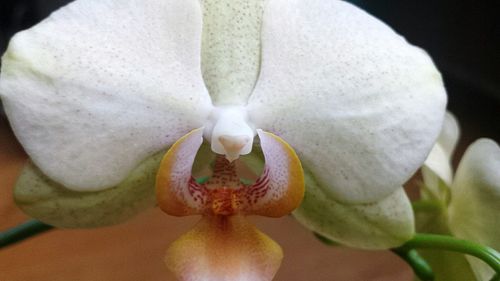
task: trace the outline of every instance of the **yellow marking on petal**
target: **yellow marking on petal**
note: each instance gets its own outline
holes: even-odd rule
[[[182,216],[199,213],[199,211],[193,203],[187,203],[191,196],[187,196],[189,182],[191,178],[191,171],[195,156],[202,142],[202,137],[203,129],[199,128],[194,130],[177,140],[164,156],[159,168],[156,179],[156,195],[158,204],[161,209],[169,215]]]
[[[283,255],[280,246],[245,220],[244,216],[204,216],[192,230],[182,236],[171,245],[167,251],[165,259],[166,265],[180,281],[266,281],[272,280],[280,265]]]
[[[157,175],[157,198],[160,208],[170,215],[182,216],[196,214],[234,215],[239,214],[249,215],[253,214],[272,217],[280,217],[288,214],[300,205],[304,194],[304,178],[301,164],[294,150],[284,141],[276,135],[258,130],[266,165],[263,173],[254,184],[247,186],[241,183],[236,173],[236,166],[221,155],[216,157],[213,175],[205,184],[197,184],[192,177],[191,170],[196,154],[202,142],[202,130],[198,129],[189,133],[177,141],[167,153],[163,159]]]
[[[305,188],[304,174],[300,160],[292,147],[281,138],[271,133],[260,130],[258,130],[263,152],[266,159],[266,164],[271,171],[269,176],[271,180],[270,185],[275,180],[275,186],[271,186],[270,192],[276,192],[268,202],[261,206],[256,206],[251,213],[253,214],[271,217],[280,217],[290,213],[300,205],[304,196]],[[283,174],[287,175],[285,182],[280,181],[277,177]],[[278,158],[275,162],[272,158]]]
[[[178,216],[202,213],[203,217],[195,227],[172,244],[168,250],[165,260],[167,267],[182,281],[262,281],[271,280],[279,268],[282,258],[281,247],[246,221],[243,216],[253,214],[275,217],[286,215],[299,206],[304,194],[304,177],[300,161],[292,148],[278,136],[258,130],[266,163],[264,171],[254,184],[248,185],[241,183],[236,171],[236,164],[226,159],[224,155],[217,155],[211,178],[203,184],[196,183],[191,175],[191,169],[197,152],[202,142],[202,131],[198,129],[191,132],[177,141],[164,157],[157,175],[157,197],[160,208],[169,214]]]

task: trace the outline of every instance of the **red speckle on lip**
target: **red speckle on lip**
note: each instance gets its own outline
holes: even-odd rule
[[[215,162],[213,175],[205,184],[197,184],[193,177],[189,183],[188,187],[189,193],[195,202],[205,205],[204,213],[226,216],[235,215],[245,211],[250,206],[256,204],[260,198],[265,196],[269,188],[268,169],[265,169],[263,175],[252,185],[245,185],[241,183],[237,175],[235,163],[227,161],[222,155],[218,155]]]

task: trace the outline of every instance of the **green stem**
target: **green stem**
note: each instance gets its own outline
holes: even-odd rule
[[[500,254],[494,249],[469,241],[456,238],[450,236],[431,234],[416,234],[412,239],[408,241],[397,250],[410,251],[413,249],[435,249],[458,252],[465,254],[474,256],[480,259],[490,266],[496,273],[496,275],[500,275]]]
[[[425,281],[433,281],[435,277],[431,267],[425,260],[425,259],[421,257],[415,249],[411,249],[409,250],[401,248],[391,250],[395,253],[408,263],[412,268],[415,274],[420,280]]]
[[[0,248],[2,248],[31,237],[49,230],[53,228],[52,226],[48,225],[37,220],[31,220],[19,225],[14,227],[3,232],[0,232]]]

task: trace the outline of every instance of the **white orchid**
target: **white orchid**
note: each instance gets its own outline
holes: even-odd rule
[[[281,216],[298,207],[302,197],[304,177],[297,157],[288,144],[295,149],[304,167],[306,191],[304,201],[294,214],[306,226],[323,235],[352,246],[367,248],[386,248],[399,245],[413,235],[413,216],[409,202],[401,186],[423,163],[440,130],[447,98],[440,75],[426,53],[412,46],[383,23],[348,3],[332,0],[148,0],[78,0],[56,12],[36,26],[15,36],[3,58],[0,89],[6,112],[17,136],[34,163],[26,168],[16,187],[16,201],[26,212],[48,223],[62,227],[90,227],[120,222],[154,202],[152,192],[158,167],[157,198],[161,208],[172,215],[203,214],[204,218],[194,229],[174,243],[167,256],[167,263],[181,280],[202,274],[206,280],[266,280],[272,278],[281,260],[281,249],[235,214]],[[218,154],[212,176],[206,183],[196,182],[191,175],[202,161],[194,158],[204,139],[210,143],[211,151]],[[251,186],[240,183],[237,168],[240,162],[251,164],[260,161],[256,153],[260,144],[265,160],[264,172]],[[216,228],[222,221],[236,228]],[[216,254],[199,250],[208,245]],[[215,263],[206,262],[208,257],[217,259]],[[159,161],[170,146],[160,166]]]
[[[460,134],[459,126],[454,116],[449,113],[446,116],[442,131],[435,146],[432,150],[422,169],[424,187],[422,195],[424,199],[438,203],[441,207],[438,213],[431,216],[423,216],[424,220],[420,222],[424,231],[438,232],[442,234],[452,234],[456,237],[476,242],[490,247],[496,250],[500,249],[500,226],[498,222],[498,215],[500,211],[500,146],[490,139],[480,139],[471,144],[467,149],[460,162],[454,177],[451,165],[451,159]],[[431,261],[438,261],[434,269],[445,272],[441,275],[454,280],[471,280],[471,273],[467,272],[467,266],[458,266],[462,262],[459,257],[443,253],[441,257],[431,257]],[[466,256],[478,281],[489,281],[495,273],[489,266],[475,258]]]

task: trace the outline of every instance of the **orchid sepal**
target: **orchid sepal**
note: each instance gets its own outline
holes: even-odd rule
[[[370,249],[386,249],[396,247],[411,239],[415,231],[413,214],[410,202],[402,187],[386,198],[377,202],[365,204],[346,204],[338,202],[324,194],[310,174],[306,173],[306,191],[303,203],[293,214],[296,219],[308,228],[328,238],[345,245],[357,248]]]
[[[107,226],[122,223],[139,213],[156,205],[155,190],[156,173],[164,152],[159,152],[148,158],[132,171],[128,177],[116,186],[105,190],[94,192],[81,192],[73,191],[52,180],[42,173],[32,162],[28,162],[23,169],[16,183],[13,196],[18,207],[30,216],[50,225],[61,228],[91,228]]]

